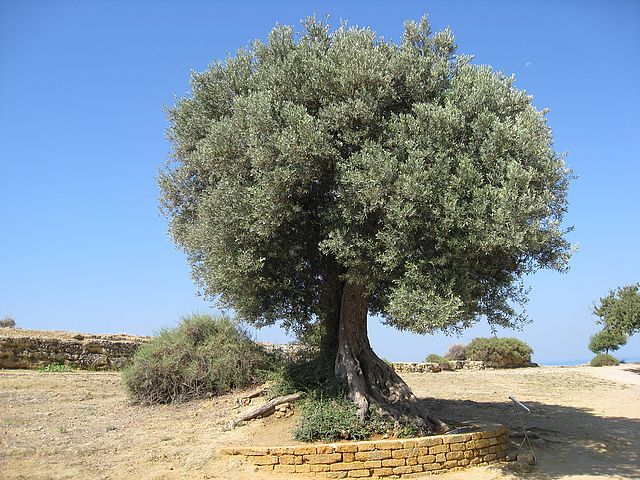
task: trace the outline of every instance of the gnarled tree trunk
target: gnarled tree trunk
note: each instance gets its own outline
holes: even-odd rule
[[[419,407],[419,402],[408,386],[393,369],[377,356],[372,350],[368,339],[367,326],[368,299],[364,287],[345,282],[342,292],[340,321],[338,331],[338,349],[335,366],[336,375],[347,382],[350,398],[355,403],[359,418],[365,418],[370,407],[377,408],[381,414],[392,418],[402,424],[414,426],[419,432],[426,434],[446,430],[448,426]]]

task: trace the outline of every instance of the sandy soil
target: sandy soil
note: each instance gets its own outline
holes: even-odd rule
[[[133,405],[128,401],[118,373],[52,373],[4,370],[0,375],[0,479],[247,479],[306,478],[300,475],[285,477],[255,471],[231,458],[218,456],[216,449],[225,445],[294,445],[290,433],[295,419],[266,419],[254,421],[227,432],[223,426],[240,412],[233,395],[181,405],[148,407]],[[437,374],[406,374],[405,378],[426,406],[445,419],[458,421],[473,420],[505,423],[516,434],[521,428],[509,396],[514,396],[532,408],[523,418],[527,427],[534,435],[533,444],[539,463],[531,468],[512,463],[491,467],[482,467],[435,477],[445,479],[507,479],[520,478],[545,479],[640,478],[640,365],[623,365],[619,367],[545,367],[519,370],[442,372]]]

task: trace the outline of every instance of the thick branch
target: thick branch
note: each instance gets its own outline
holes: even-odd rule
[[[275,411],[275,407],[281,404],[293,402],[303,397],[305,392],[298,392],[296,393],[274,398],[265,404],[241,415],[235,420],[229,423],[228,428],[233,428],[243,421],[250,420],[252,419],[272,415]]]

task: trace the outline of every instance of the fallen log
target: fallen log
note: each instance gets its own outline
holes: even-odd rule
[[[242,396],[237,398],[237,404],[245,406],[251,404],[251,399],[262,395],[270,389],[271,385],[267,385],[259,388]]]
[[[281,404],[293,402],[303,397],[305,392],[298,392],[293,394],[277,397],[269,401],[263,405],[241,415],[235,420],[228,424],[228,428],[231,429],[240,423],[247,420],[272,415],[275,411],[275,407]]]

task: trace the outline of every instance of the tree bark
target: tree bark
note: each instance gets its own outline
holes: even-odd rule
[[[363,419],[367,417],[370,407],[374,407],[384,416],[390,417],[401,425],[411,425],[424,435],[447,430],[447,425],[421,408],[417,399],[408,386],[395,371],[374,353],[368,340],[367,325],[368,297],[363,286],[345,283],[342,292],[340,319],[338,331],[338,348],[335,366],[336,375],[347,383],[350,398],[356,404],[358,416]]]
[[[341,310],[341,303],[343,284],[340,280],[336,267],[329,269],[324,287],[322,292],[321,307],[321,325],[323,332],[320,346],[321,354],[331,358],[336,356],[338,344],[338,334]]]

